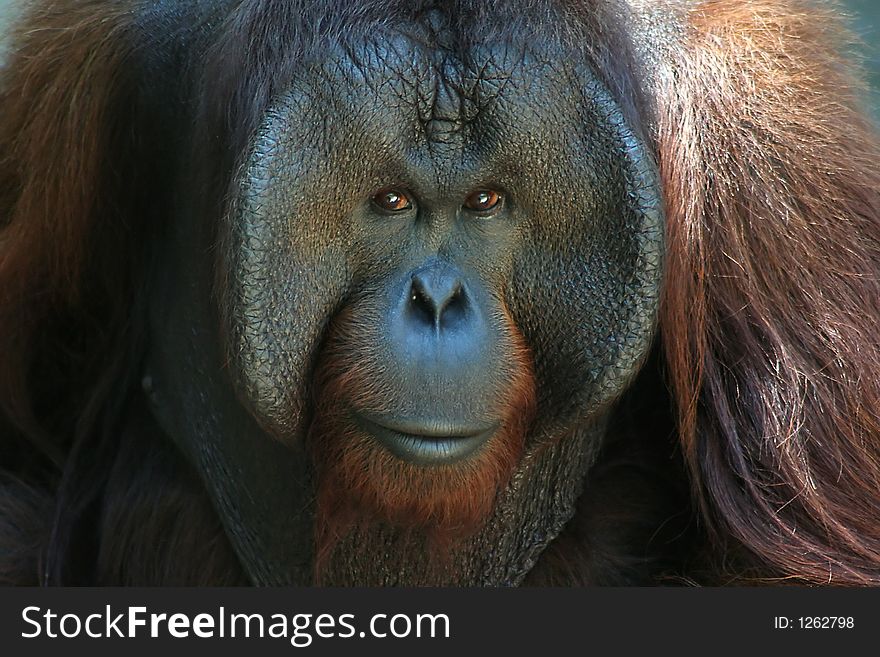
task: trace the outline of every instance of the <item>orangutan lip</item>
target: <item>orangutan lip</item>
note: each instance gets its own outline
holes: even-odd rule
[[[358,414],[356,420],[357,424],[397,457],[410,463],[427,466],[451,464],[466,458],[478,450],[497,430],[497,425],[488,428],[456,427],[442,423],[429,425],[406,422],[393,422],[394,426],[388,426],[384,420],[382,424]]]

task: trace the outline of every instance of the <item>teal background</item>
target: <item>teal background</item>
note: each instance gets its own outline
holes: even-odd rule
[[[841,4],[845,5],[850,15],[850,25],[860,40],[861,52],[864,57],[864,63],[868,76],[868,80],[871,85],[871,94],[870,101],[873,107],[875,117],[880,119],[880,0],[847,0]]]

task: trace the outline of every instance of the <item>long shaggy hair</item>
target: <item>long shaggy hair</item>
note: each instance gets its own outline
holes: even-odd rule
[[[712,1],[700,5],[690,17],[690,31],[661,75],[658,149],[667,204],[669,266],[662,320],[669,371],[677,402],[680,440],[691,471],[696,499],[716,541],[744,546],[769,577],[817,583],[880,584],[880,239],[880,144],[852,92],[860,87],[838,49],[844,37],[834,16],[803,1],[756,0],[745,3]]]
[[[880,142],[855,100],[859,83],[838,18],[805,0],[706,0],[678,5],[668,0],[559,0],[572,17],[570,38],[581,40],[586,57],[654,147],[660,167],[668,223],[666,284],[660,323],[660,371],[671,388],[673,421],[699,523],[708,540],[706,581],[860,585],[880,583]],[[154,426],[140,400],[140,371],[146,343],[145,308],[156,219],[172,215],[174,182],[164,163],[173,160],[183,141],[143,101],[168,85],[167,112],[197,111],[205,143],[213,197],[223,200],[230,176],[274,93],[281,89],[309,45],[363,16],[382,15],[392,22],[419,4],[385,0],[343,1],[314,34],[297,33],[299,2],[252,0],[232,4],[228,16],[185,28],[134,1],[62,0],[37,3],[15,30],[10,57],[0,76],[0,482],[0,581],[7,583],[235,584],[246,580],[196,475]],[[474,507],[416,508],[412,472],[379,479],[387,489],[353,479],[348,466],[335,473],[368,507],[452,524],[482,516],[489,493]],[[674,31],[652,47],[657,70],[642,68],[626,29],[655,12],[680,12]],[[485,23],[503,34],[504,16],[539,11],[549,0],[492,4]],[[518,449],[513,439],[483,475],[487,492],[501,485]],[[575,534],[569,533],[547,553],[564,570],[573,570],[579,547],[560,553]],[[511,408],[529,407],[527,386],[518,383]],[[341,464],[372,455],[341,450]],[[213,35],[204,50],[189,52],[204,32]],[[597,515],[597,505],[585,502],[579,513]],[[572,578],[590,584],[602,577]]]

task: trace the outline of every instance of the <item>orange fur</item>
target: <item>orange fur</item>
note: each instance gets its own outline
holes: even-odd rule
[[[669,267],[662,324],[671,377],[680,408],[680,438],[694,477],[695,492],[722,551],[739,543],[766,577],[793,577],[811,583],[880,584],[880,279],[880,144],[853,97],[858,84],[840,49],[842,36],[835,17],[799,0],[717,0],[693,7],[684,40],[659,78],[659,159],[667,202]]]

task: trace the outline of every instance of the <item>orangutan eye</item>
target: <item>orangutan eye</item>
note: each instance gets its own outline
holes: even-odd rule
[[[402,191],[395,189],[383,189],[376,193],[372,198],[372,202],[380,209],[385,212],[394,213],[405,211],[412,208],[412,203],[407,194]]]
[[[464,201],[464,207],[475,212],[488,213],[500,208],[502,203],[502,197],[498,192],[491,190],[478,190],[471,193]]]

